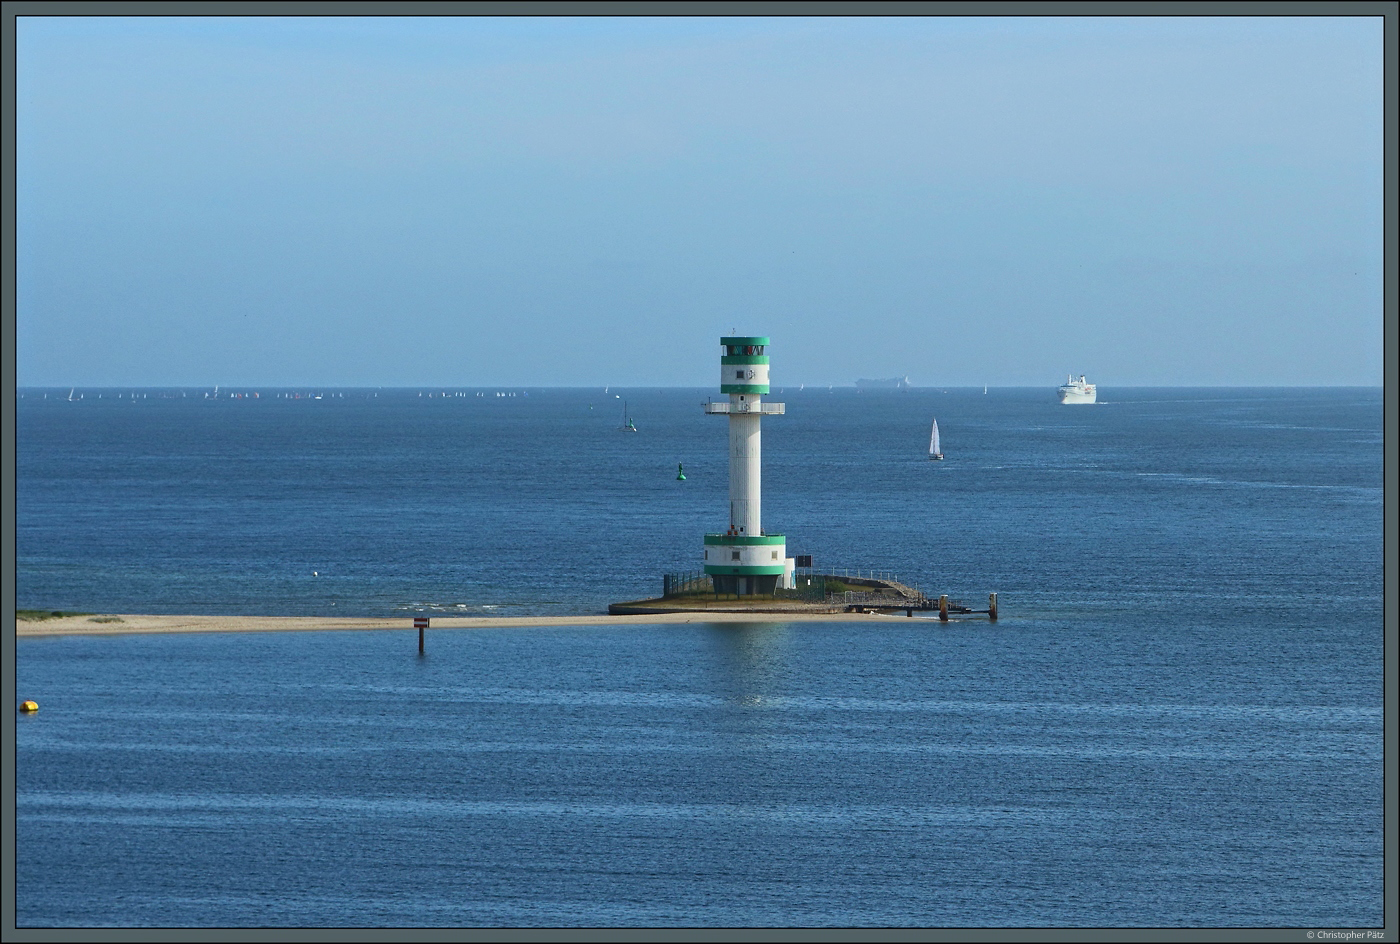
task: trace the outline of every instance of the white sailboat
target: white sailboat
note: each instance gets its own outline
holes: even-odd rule
[[[624,410],[623,425],[618,428],[621,431],[638,432],[637,428],[628,414],[626,401],[624,401]]]
[[[938,426],[935,418],[932,423],[931,436],[929,450],[929,460],[942,460],[944,457],[941,449]]]

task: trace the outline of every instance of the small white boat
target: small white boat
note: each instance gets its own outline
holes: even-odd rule
[[[931,436],[929,450],[929,460],[942,460],[944,456],[941,449],[938,426],[935,418],[932,423]]]

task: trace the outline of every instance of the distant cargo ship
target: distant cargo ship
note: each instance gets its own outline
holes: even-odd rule
[[[877,379],[858,379],[855,385],[859,388],[907,389],[912,386],[907,375],[901,378]]]
[[[1058,394],[1060,402],[1066,404],[1094,404],[1096,400],[1096,386],[1087,382],[1085,375],[1081,374],[1076,380],[1073,375],[1069,375],[1067,382],[1058,388]]]

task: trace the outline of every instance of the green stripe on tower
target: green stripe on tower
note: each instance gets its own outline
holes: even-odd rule
[[[720,344],[724,346],[747,346],[768,345],[771,340],[767,337],[721,337]]]
[[[722,394],[766,394],[770,392],[770,385],[750,385],[722,384],[720,389]]]

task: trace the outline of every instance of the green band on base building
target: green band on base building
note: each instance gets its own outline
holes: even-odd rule
[[[704,572],[712,576],[782,576],[786,570],[784,565],[727,566],[715,565],[705,565]],[[720,589],[717,583],[715,591],[726,593],[740,593],[739,589],[729,590]],[[772,593],[772,587],[766,590],[756,589],[750,589],[746,592]]]

